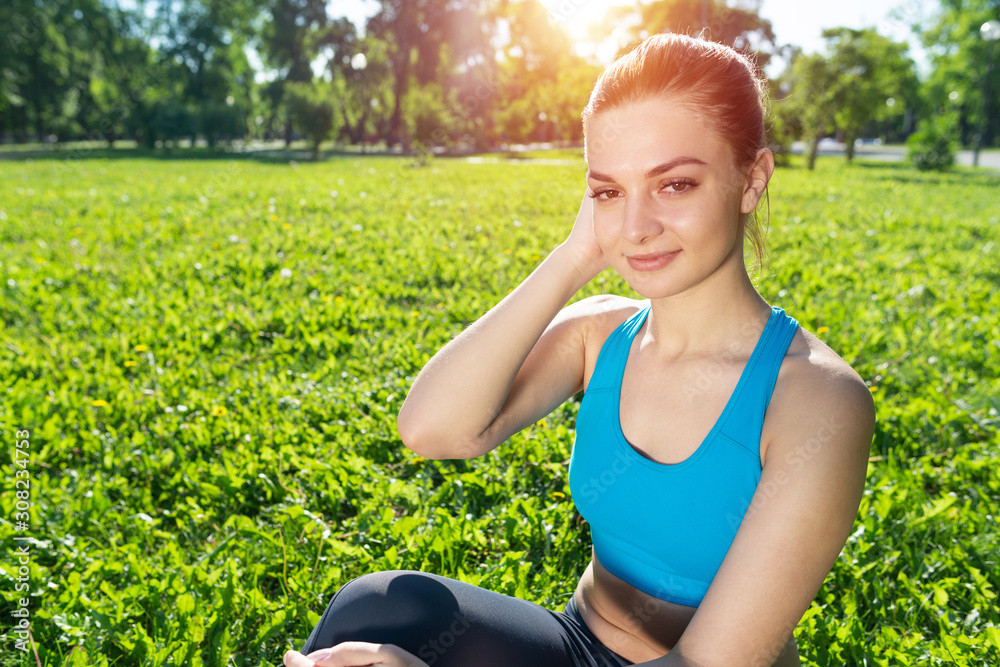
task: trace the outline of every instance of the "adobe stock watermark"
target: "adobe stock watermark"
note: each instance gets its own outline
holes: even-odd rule
[[[30,430],[16,430],[12,458],[14,473],[12,478],[15,491],[14,511],[12,516],[15,532],[14,540],[16,545],[10,552],[12,578],[15,582],[15,592],[18,596],[13,599],[14,610],[10,612],[13,622],[14,648],[19,651],[27,652],[30,647],[34,650],[31,634],[31,612],[32,602],[30,592],[31,536],[28,534],[31,528],[30,521],[31,496],[30,447]]]
[[[726,519],[734,534],[744,519],[752,516],[766,505],[784,487],[791,481],[792,475],[807,466],[825,446],[831,442],[846,425],[840,415],[828,415],[821,420],[815,434],[785,456],[785,463],[791,466],[792,471],[780,470],[774,477],[758,484],[752,499],[748,501],[745,497],[740,500],[745,510],[742,516],[727,512]]]
[[[595,4],[598,0],[562,0],[556,5],[547,7],[550,15],[556,23],[564,23],[573,17],[580,9],[589,8]]]
[[[456,611],[452,614],[453,620],[449,627],[444,630],[435,638],[429,640],[418,649],[417,656],[431,667],[450,649],[455,645],[457,638],[466,633],[471,625],[465,616]]]
[[[716,386],[719,379],[723,377],[727,369],[743,361],[749,365],[749,358],[743,354],[744,346],[739,340],[758,340],[764,334],[751,323],[746,322],[741,326],[739,338],[731,341],[721,355],[713,356],[710,365],[699,374],[696,379],[685,384],[683,393],[688,402],[692,403],[707,391]]]
[[[634,465],[635,457],[628,457],[623,449],[619,449],[611,463],[596,476],[592,476],[580,486],[579,495],[590,503],[597,503],[601,496],[619,480]]]
[[[664,612],[669,612],[671,617],[675,617],[676,611],[668,608],[668,603],[658,597],[648,597],[640,604],[635,606],[625,617],[625,627],[617,630],[620,641],[627,641],[634,638],[634,634],[642,632],[649,627],[649,623],[656,623],[659,615]],[[793,634],[798,620],[786,624],[778,639],[765,645],[751,660],[752,667],[771,667],[786,651],[797,651]],[[661,578],[657,585],[657,596],[666,595],[680,590],[680,584],[668,576]]]
[[[460,107],[456,112],[457,117],[463,121],[468,121],[480,108],[484,104],[494,97],[500,85],[495,68],[487,68],[485,72],[480,69],[476,70],[474,82],[460,99]],[[428,150],[430,145],[443,145],[449,140],[449,131],[444,127],[438,126],[431,132],[428,144],[416,139],[412,144],[416,152]]]

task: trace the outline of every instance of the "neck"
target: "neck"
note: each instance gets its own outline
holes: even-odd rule
[[[771,313],[771,307],[753,286],[740,256],[738,263],[730,263],[730,268],[720,267],[720,271],[682,293],[653,300],[648,326],[643,337],[643,345],[653,345],[659,356],[674,359],[684,356],[714,356],[721,351],[736,352],[735,346],[754,345],[758,339]]]

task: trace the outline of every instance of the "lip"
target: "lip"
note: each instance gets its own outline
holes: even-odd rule
[[[681,251],[681,250],[663,253],[652,253],[639,255],[625,256],[629,265],[633,270],[642,272],[655,271],[663,268],[670,264]]]

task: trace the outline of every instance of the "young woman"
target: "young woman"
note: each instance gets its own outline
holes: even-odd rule
[[[397,418],[405,445],[428,459],[471,458],[488,452],[583,389],[569,479],[574,502],[591,527],[594,556],[562,613],[432,574],[388,571],[359,577],[339,589],[302,651],[285,655],[285,665],[522,667],[799,665],[792,632],[847,540],[862,494],[874,424],[873,401],[863,381],[838,355],[754,290],[744,262],[744,238],[762,247],[755,213],[775,166],[764,142],[764,88],[750,62],[728,47],[683,36],[656,35],[616,62],[600,77],[584,114],[588,190],[569,236],[511,294],[436,354],[417,377]],[[579,289],[609,265],[642,297],[600,296],[565,305]]]

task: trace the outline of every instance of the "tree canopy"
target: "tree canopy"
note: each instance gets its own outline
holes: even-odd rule
[[[199,140],[210,146],[240,140],[307,139],[317,152],[324,141],[404,147],[459,144],[481,149],[500,144],[537,141],[581,141],[580,112],[603,65],[573,48],[585,36],[568,34],[538,0],[379,0],[376,12],[360,26],[330,13],[332,6],[318,0],[181,0],[171,3],[126,5],[107,0],[9,0],[0,7],[0,20],[11,29],[0,45],[0,137],[5,141],[92,139],[110,144],[127,137],[149,147]],[[724,43],[750,54],[761,69],[778,56],[792,63],[772,85],[776,98],[775,137],[818,139],[833,132],[847,144],[849,160],[854,140],[867,135],[899,142],[914,130],[918,119],[947,111],[955,114],[963,142],[1000,140],[1000,68],[990,66],[1000,55],[1000,45],[985,42],[978,27],[998,13],[994,0],[944,0],[933,16],[912,27],[930,48],[934,70],[920,82],[905,47],[871,29],[828,29],[824,53],[804,55],[781,43],[770,22],[760,16],[758,0],[653,0],[613,9],[597,39],[617,39],[620,53],[657,31],[685,32]]]

